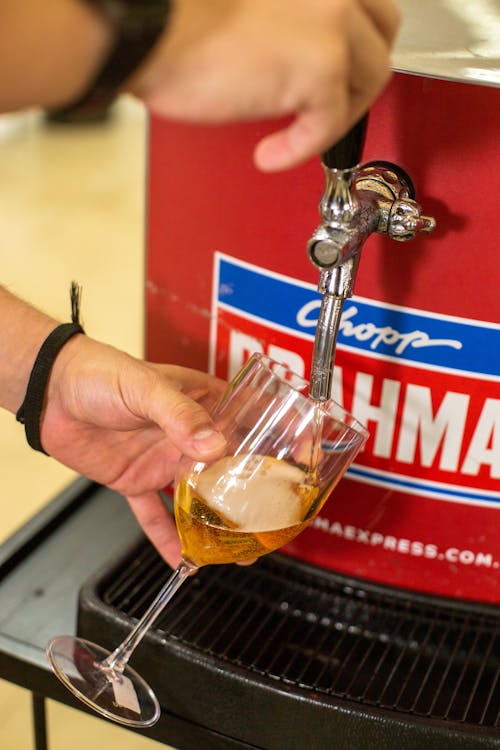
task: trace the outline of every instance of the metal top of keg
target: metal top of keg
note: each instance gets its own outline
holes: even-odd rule
[[[500,87],[500,0],[399,0],[402,13],[402,23],[393,58],[393,70],[438,78]]]

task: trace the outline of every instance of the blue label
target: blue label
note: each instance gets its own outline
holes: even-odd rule
[[[338,346],[381,357],[471,374],[481,374],[500,381],[500,325],[427,313],[412,309],[398,307],[354,296],[345,302],[338,339]],[[298,282],[292,278],[262,271],[256,267],[219,254],[219,280],[217,292],[218,302],[228,308],[302,336],[313,339],[319,312],[321,296],[312,285]]]

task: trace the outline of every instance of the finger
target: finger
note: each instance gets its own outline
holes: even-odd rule
[[[209,460],[221,455],[226,445],[225,437],[216,429],[208,412],[199,404],[179,391],[167,384],[164,378],[160,378],[148,393],[146,408],[148,417],[158,424],[170,441],[183,453],[196,460]]]
[[[345,88],[339,85],[333,95],[327,101],[317,104],[312,104],[309,108],[299,112],[295,119],[287,127],[265,137],[257,145],[254,152],[254,162],[261,171],[268,172],[284,170],[296,166],[310,158],[314,157],[329,147],[344,135],[350,124],[348,117],[350,108]]]
[[[181,546],[174,522],[168,510],[157,492],[148,492],[134,496],[128,496],[127,500],[138,522],[149,539],[160,554],[172,568],[176,568],[181,558]]]

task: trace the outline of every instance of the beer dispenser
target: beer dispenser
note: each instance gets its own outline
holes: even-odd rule
[[[369,123],[361,122],[341,147],[286,173],[260,174],[252,164],[255,142],[277,125],[264,122],[213,127],[166,122],[153,116],[150,132],[148,217],[146,355],[153,360],[175,362],[230,378],[254,351],[262,351],[312,381],[313,395],[324,399],[332,387],[333,397],[368,427],[371,438],[312,525],[284,550],[288,555],[327,570],[407,591],[494,604],[500,602],[500,547],[498,529],[500,486],[500,357],[498,233],[498,87],[475,82],[399,71],[370,111]],[[414,182],[425,210],[433,219],[423,215],[414,200]],[[397,240],[413,238],[407,245],[389,242],[386,235]],[[323,191],[318,229],[317,205]],[[364,137],[363,164],[358,165]]]
[[[137,656],[136,665],[158,694],[167,731],[155,736],[183,748],[366,748],[454,750],[496,749],[500,722],[498,666],[500,583],[500,357],[498,227],[500,75],[496,43],[491,2],[460,3],[403,0],[407,30],[395,59],[401,66],[368,115],[340,144],[297,168],[276,174],[260,174],[251,160],[256,142],[280,125],[264,122],[211,127],[151,119],[149,134],[146,295],[146,356],[154,361],[172,362],[231,378],[254,352],[263,352],[311,381],[312,396],[320,401],[331,395],[369,429],[369,440],[310,526],[287,546],[249,566],[208,566],[186,584],[185,593],[164,614]],[[120,636],[168,575],[165,564],[145,541],[89,583],[80,596],[79,627],[82,636],[114,647]],[[426,215],[415,203],[413,182]]]

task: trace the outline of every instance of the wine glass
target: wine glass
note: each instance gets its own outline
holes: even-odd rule
[[[227,439],[226,455],[207,464],[182,456],[176,475],[174,505],[176,523],[182,546],[182,561],[142,617],[122,643],[111,653],[86,640],[68,636],[55,637],[47,646],[47,655],[55,673],[71,692],[100,714],[130,727],[152,726],[159,718],[160,708],[154,692],[128,662],[135,649],[183,582],[204,565],[249,561],[280,548],[298,535],[315,516],[365,443],[368,433],[354,418],[335,402],[319,403],[308,398],[308,382],[277,362],[261,354],[254,354],[232,381],[212,411],[214,422]]]

